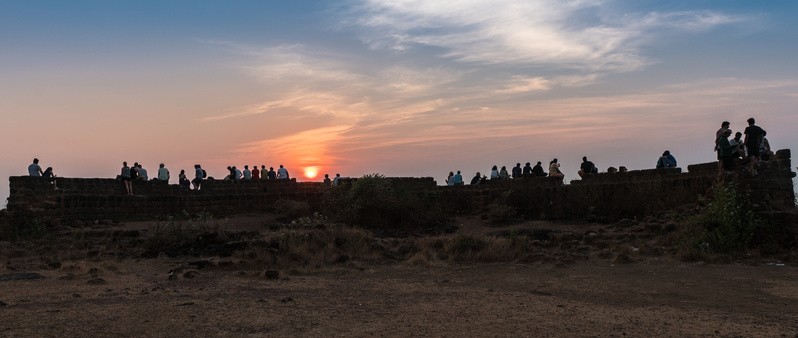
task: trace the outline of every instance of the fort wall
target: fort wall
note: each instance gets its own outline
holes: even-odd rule
[[[157,181],[135,181],[133,189],[136,196],[125,195],[122,183],[114,179],[92,178],[57,178],[57,190],[47,179],[34,177],[9,177],[10,193],[7,210],[10,214],[34,218],[52,225],[68,221],[92,222],[100,220],[119,221],[152,220],[185,213],[209,213],[216,216],[274,211],[275,203],[281,199],[305,201],[312,206],[319,206],[330,189],[319,182],[297,182],[293,180],[227,181],[213,180],[205,181],[198,192]],[[454,215],[477,214],[496,203],[512,206],[534,218],[549,219],[581,219],[591,217],[611,219],[649,215],[696,202],[701,195],[706,195],[717,178],[717,163],[689,165],[687,173],[678,168],[642,170],[619,173],[601,173],[565,184],[554,178],[527,178],[493,181],[481,185],[449,186],[438,186],[433,178],[390,178],[393,184],[413,189],[429,191],[442,201],[447,212]],[[764,164],[755,178],[740,172],[732,176],[738,183],[739,187],[751,195],[761,213],[776,213],[790,211],[796,207],[789,150],[779,150],[775,159]]]

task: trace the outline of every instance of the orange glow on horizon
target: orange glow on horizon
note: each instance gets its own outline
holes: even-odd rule
[[[310,179],[314,178],[318,175],[319,169],[320,168],[313,166],[309,166],[311,167],[305,167],[304,172],[305,177]]]

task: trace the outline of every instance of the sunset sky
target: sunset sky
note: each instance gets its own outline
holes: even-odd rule
[[[226,165],[285,165],[294,177],[304,180],[303,169],[314,166],[322,173],[356,176],[374,172],[392,176],[432,176],[441,184],[449,171],[461,170],[466,181],[477,171],[488,173],[491,166],[559,159],[568,180],[575,179],[581,157],[587,155],[601,170],[622,164],[631,169],[652,168],[661,153],[668,148],[682,165],[713,161],[713,134],[723,120],[730,120],[734,131],[743,131],[747,117],[756,117],[774,148],[798,148],[798,63],[798,1],[563,1],[454,1],[408,0],[334,1],[49,1],[0,1],[0,169],[2,206],[8,195],[7,176],[24,175],[33,157],[39,157],[43,167],[52,166],[59,177],[116,177],[123,161],[143,163],[152,175],[161,161],[171,170],[174,183],[178,172],[200,162],[211,176],[224,177]]]

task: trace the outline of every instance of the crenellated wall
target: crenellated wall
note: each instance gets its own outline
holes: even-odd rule
[[[208,213],[218,216],[273,211],[275,202],[281,199],[306,201],[313,206],[318,205],[329,188],[320,183],[290,180],[230,181],[206,181],[198,192],[156,181],[135,181],[133,189],[136,196],[126,196],[121,181],[113,179],[57,178],[57,191],[47,179],[31,177],[10,177],[10,196],[8,200],[8,212],[25,217],[33,217],[51,224],[72,220],[83,221],[106,220],[122,221],[131,220],[150,220],[184,213]],[[613,219],[623,217],[641,216],[669,210],[682,205],[696,202],[699,195],[705,195],[717,178],[717,164],[713,162],[688,166],[688,172],[684,173],[679,168],[630,171],[625,173],[601,173],[564,185],[557,179],[545,177],[502,180],[474,186],[437,186],[433,178],[390,178],[394,185],[433,192],[451,214],[474,214],[482,212],[493,203],[510,205],[529,216],[550,219],[572,219],[596,216]],[[787,211],[795,209],[791,166],[789,150],[780,150],[775,160],[765,163],[755,178],[740,172],[730,177],[736,180],[741,188],[750,193],[762,212]]]

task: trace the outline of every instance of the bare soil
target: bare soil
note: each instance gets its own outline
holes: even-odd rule
[[[798,267],[774,261],[758,261],[724,264],[684,263],[664,256],[638,257],[630,264],[619,264],[611,258],[601,259],[591,255],[568,264],[503,262],[496,263],[438,262],[416,265],[407,262],[363,263],[354,258],[344,264],[292,271],[280,271],[277,279],[261,270],[222,265],[218,256],[205,258],[218,263],[208,267],[193,264],[198,257],[159,257],[151,259],[97,256],[72,260],[65,259],[49,266],[34,247],[26,255],[16,252],[0,270],[0,336],[415,336],[777,336],[798,337]],[[487,228],[474,219],[462,220],[461,232],[478,234],[505,230],[513,227]],[[558,227],[580,233],[597,225],[529,223],[524,228]],[[269,221],[253,217],[234,220],[244,229],[264,229]],[[113,227],[145,228],[143,224],[126,224]],[[17,245],[6,243],[6,252],[18,251]]]

